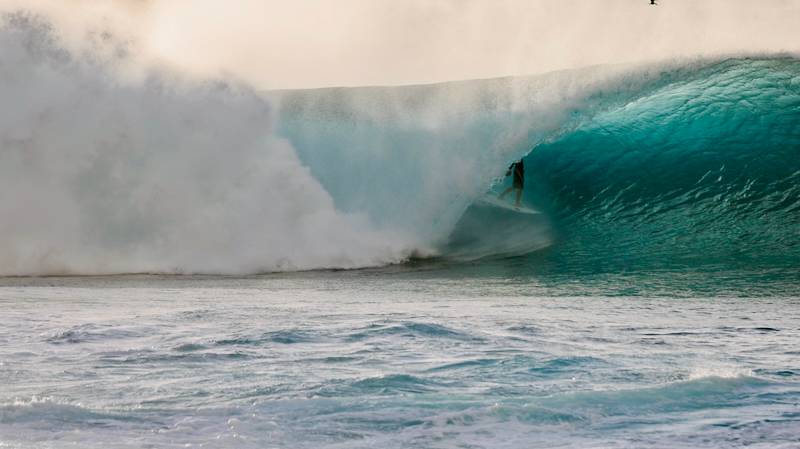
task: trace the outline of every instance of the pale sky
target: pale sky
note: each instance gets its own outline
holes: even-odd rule
[[[676,57],[764,52],[800,54],[800,0],[659,0],[655,7],[646,0],[44,0],[0,0],[3,9],[28,8],[55,12],[57,19],[75,37],[85,28],[99,22],[125,30],[144,56],[200,77],[227,73],[243,79],[260,89],[301,88],[332,86],[399,85],[541,73],[598,64],[660,60]]]

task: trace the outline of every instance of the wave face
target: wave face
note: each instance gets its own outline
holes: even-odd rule
[[[405,226],[444,225],[430,234],[445,257],[464,258],[517,255],[552,245],[560,263],[590,269],[603,265],[623,268],[728,263],[796,264],[798,260],[800,149],[800,62],[787,59],[744,59],[631,69],[618,72],[574,71],[547,76],[389,89],[361,88],[286,93],[279,129],[296,144],[301,158],[344,209],[365,210],[373,216],[410,221]],[[491,184],[500,182],[507,165],[524,154],[527,184],[522,200],[545,212],[542,216],[527,216],[469,204]],[[447,204],[454,209],[450,215],[441,213]]]
[[[531,194],[535,201],[557,218],[563,238],[562,254],[590,258],[598,262],[631,267],[765,264],[797,267],[800,256],[800,61],[782,60],[731,60],[679,77],[649,91],[632,102],[599,115],[557,141],[538,147],[525,158],[536,187]]]
[[[0,98],[7,107],[0,120],[0,275],[101,274],[130,272],[240,274],[275,271],[378,266],[431,255],[457,260],[524,255],[551,246],[561,262],[581,266],[725,262],[795,264],[798,259],[798,178],[800,171],[800,62],[784,59],[675,62],[625,67],[596,67],[537,76],[389,88],[367,87],[260,93],[227,81],[188,82],[173,74],[152,71],[143,81],[122,81],[117,72],[134,63],[112,38],[102,37],[103,51],[79,53],[62,45],[47,21],[22,13],[4,15],[0,38]],[[498,188],[508,164],[524,156],[527,165],[524,200],[544,213],[527,217],[473,204],[491,185]]]

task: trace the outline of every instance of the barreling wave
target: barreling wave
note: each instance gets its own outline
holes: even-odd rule
[[[112,67],[134,63],[78,53],[63,46],[46,21],[23,13],[4,15],[0,38],[0,98],[6,106],[0,122],[0,275],[99,274],[132,272],[238,274],[275,271],[377,266],[435,254],[460,259],[521,255],[549,246],[570,260],[670,261],[797,261],[800,202],[800,61],[778,58],[683,61],[620,67],[595,67],[536,76],[459,82],[422,86],[345,88],[259,93],[233,82],[192,83],[171,74],[153,72],[142,82],[119,82]],[[499,184],[508,165],[523,156],[527,164],[524,201],[543,211],[541,215],[522,216],[473,204],[491,185]]]
[[[540,76],[393,88],[328,89],[285,93],[279,130],[291,138],[303,159],[341,207],[366,211],[412,228],[421,225],[441,228],[422,230],[447,258],[499,257],[524,254],[552,245],[561,258],[576,263],[607,263],[627,265],[770,262],[797,263],[800,226],[800,62],[787,58],[748,58],[667,63],[623,68],[596,67]],[[500,182],[508,164],[524,156],[527,182],[522,200],[546,213],[538,217],[470,204],[490,185]],[[434,210],[431,216],[420,215],[419,210]]]

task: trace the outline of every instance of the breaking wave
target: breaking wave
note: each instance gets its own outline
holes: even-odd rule
[[[303,165],[288,142],[273,135],[274,110],[269,103],[247,87],[220,80],[197,83],[183,81],[171,74],[153,73],[140,82],[116,81],[111,65],[129,61],[109,61],[65,49],[46,20],[22,13],[4,15],[0,38],[0,99],[4,105],[0,124],[0,275],[100,274],[140,272],[229,274],[322,268],[349,268],[401,262],[419,247],[413,235],[399,229],[377,229],[366,214],[337,212],[332,199]]]
[[[0,98],[6,106],[0,118],[0,275],[95,274],[142,272],[232,274],[384,265],[434,255],[457,259],[522,255],[548,246],[576,263],[598,256],[631,264],[703,261],[797,261],[800,226],[800,61],[775,58],[685,61],[618,67],[594,67],[535,76],[446,83],[426,86],[342,88],[261,93],[229,80],[193,82],[156,70],[139,81],[121,81],[114,66],[136,63],[117,50],[115,60],[68,50],[45,20],[22,13],[4,15],[0,38]],[[506,166],[524,156],[526,164],[525,202],[543,214],[525,215],[473,204],[489,187],[503,185]]]

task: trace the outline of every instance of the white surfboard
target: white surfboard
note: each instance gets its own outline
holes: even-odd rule
[[[502,199],[497,198],[499,196],[494,190],[490,190],[486,194],[475,202],[478,204],[502,208],[508,210],[521,213],[530,214],[538,214],[542,212],[525,206],[518,207],[513,204],[516,197],[516,192],[510,192],[507,196]]]

